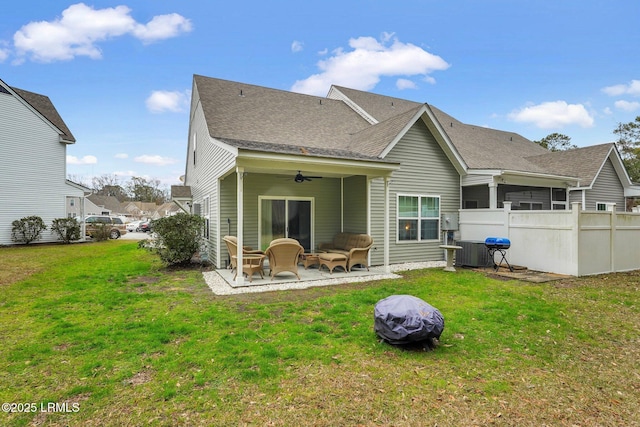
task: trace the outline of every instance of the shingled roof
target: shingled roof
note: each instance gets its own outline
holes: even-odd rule
[[[211,78],[195,75],[194,80],[202,105],[211,137],[233,141],[235,145],[241,147],[249,143],[260,144],[267,149],[270,145],[276,150],[281,150],[283,146],[289,146],[349,151],[350,135],[369,126],[367,122],[342,102],[320,97],[299,94],[275,89]]]
[[[470,169],[489,169],[512,170],[541,173],[546,173],[545,169],[538,164],[528,161],[525,157],[549,153],[546,149],[514,132],[507,132],[484,127],[465,124],[432,105],[428,105],[442,128]],[[395,126],[389,126],[389,130],[393,129],[399,132],[414,115],[418,108],[426,104],[361,91],[338,86],[332,87],[357,105],[371,117],[375,118],[379,123],[374,125],[368,130],[360,133],[358,142],[366,145],[366,136],[378,137],[378,141],[368,143],[378,145],[384,144],[379,139],[382,132],[374,128],[391,121],[395,121]],[[386,139],[387,144],[398,134]]]
[[[12,87],[11,89],[15,91],[19,96],[57,128],[62,132],[65,141],[74,143],[76,142],[75,138],[61,117],[51,101],[47,96]]]
[[[582,186],[586,186],[591,185],[596,178],[604,162],[611,151],[615,149],[615,143],[607,143],[564,151],[550,152],[546,152],[545,154],[528,158],[528,160],[540,165],[546,170],[559,175],[571,175],[580,179]]]
[[[307,95],[230,81],[194,75],[194,83],[206,118],[210,136],[240,149],[291,154],[352,159],[380,159],[387,148],[416,117],[421,109],[430,111],[447,138],[464,161],[469,170],[501,170],[574,177],[590,181],[594,179],[611,145],[597,146],[557,153],[551,153],[541,146],[516,133],[462,123],[435,106],[333,85],[327,98]]]

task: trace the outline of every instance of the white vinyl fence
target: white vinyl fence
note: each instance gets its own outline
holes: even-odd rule
[[[610,211],[582,211],[579,203],[573,203],[570,211],[511,211],[511,202],[505,202],[504,209],[493,210],[487,209],[459,210],[460,240],[483,241],[488,237],[505,237],[511,240],[511,246],[507,251],[507,259],[510,264],[524,266],[532,270],[579,276],[640,269],[640,213],[617,213],[614,209]]]

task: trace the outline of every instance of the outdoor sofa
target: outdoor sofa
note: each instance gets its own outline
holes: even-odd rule
[[[338,253],[347,256],[347,271],[351,271],[351,268],[355,265],[361,265],[365,267],[369,270],[368,259],[368,253],[373,244],[373,238],[367,234],[363,234],[344,232],[340,232],[334,236],[332,242],[322,243],[318,245],[318,252]]]

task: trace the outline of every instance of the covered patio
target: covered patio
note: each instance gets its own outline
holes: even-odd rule
[[[331,240],[336,233],[343,231],[354,231],[371,234],[370,212],[371,208],[370,181],[379,177],[385,182],[387,189],[392,172],[400,165],[365,156],[361,158],[341,158],[334,153],[323,153],[319,156],[305,156],[257,151],[238,150],[233,168],[220,180],[221,205],[218,237],[227,234],[236,236],[239,246],[250,246],[264,251],[273,239],[281,237],[293,237],[304,246],[306,252],[314,252],[319,243]],[[280,223],[273,218],[276,204],[281,202],[288,209],[289,203],[296,203],[296,209],[305,204],[305,212],[294,219],[286,216]],[[217,245],[217,268],[222,272],[228,257],[222,245]],[[377,243],[385,253],[383,271],[388,274],[388,245],[386,241]],[[232,277],[224,279],[237,287],[247,286],[247,280],[240,275],[234,281]],[[389,212],[388,191],[382,203],[384,211]],[[301,226],[299,216],[307,217],[308,226]],[[322,274],[316,271],[314,277],[305,281],[323,279]],[[383,235],[389,236],[389,226],[387,217]],[[243,264],[242,254],[238,252],[237,263]],[[307,179],[296,179],[302,174],[313,178]],[[344,274],[336,271],[333,276]],[[357,276],[355,271],[351,275]]]

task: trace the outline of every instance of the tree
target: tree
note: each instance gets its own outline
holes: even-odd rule
[[[92,187],[94,194],[102,196],[113,196],[121,202],[127,200],[127,194],[120,184],[119,179],[115,174],[104,174],[92,178]]]
[[[552,152],[561,151],[578,148],[576,145],[570,143],[571,137],[563,134],[557,133],[552,133],[538,141],[533,141],[536,143],[547,149]]]
[[[632,181],[636,182],[640,181],[640,116],[637,116],[634,121],[625,124],[619,123],[617,128],[614,130],[614,134],[618,137],[616,144],[628,173]]]
[[[87,180],[88,179],[84,176],[79,175],[75,174],[68,174],[67,177],[68,180],[80,185],[82,185],[88,188],[90,188],[91,187]]]
[[[161,184],[160,180],[156,179],[152,179],[148,180],[142,177],[131,177],[127,187],[130,197],[133,201],[148,202],[153,202],[157,204],[165,203],[167,197],[166,191],[160,188]]]

